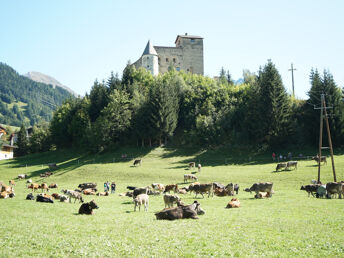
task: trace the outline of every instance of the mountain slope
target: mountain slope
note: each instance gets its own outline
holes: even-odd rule
[[[26,126],[45,121],[50,121],[56,106],[61,105],[64,100],[74,96],[66,90],[60,87],[55,87],[42,83],[36,82],[24,76],[19,75],[14,69],[7,65],[0,62],[0,123],[16,126],[20,126],[23,122]]]
[[[46,84],[60,87],[66,90],[76,97],[77,97],[77,93],[76,93],[68,87],[62,84],[54,78],[48,75],[38,72],[29,72],[26,74],[23,75],[34,81],[39,82]]]

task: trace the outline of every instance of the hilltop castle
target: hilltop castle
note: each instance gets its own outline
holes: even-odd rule
[[[184,71],[204,75],[203,47],[203,38],[199,36],[195,36],[189,35],[186,32],[185,35],[178,35],[175,41],[175,47],[153,46],[149,40],[147,44],[141,57],[133,64],[136,68],[143,67],[150,71],[154,75],[167,72],[169,66],[173,66],[177,71],[184,70]]]

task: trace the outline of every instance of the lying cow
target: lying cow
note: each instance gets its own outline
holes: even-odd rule
[[[35,198],[33,194],[31,193],[30,193],[26,196],[26,200],[35,200]]]
[[[187,180],[192,180],[197,181],[197,177],[191,174],[184,174],[184,183],[187,183],[189,181]]]
[[[179,196],[175,195],[169,195],[167,194],[163,196],[164,201],[165,205],[165,209],[167,206],[168,208],[173,207],[173,204],[179,202],[177,201],[181,201],[180,200]]]
[[[338,182],[330,182],[326,184],[327,195],[327,199],[328,198],[330,199],[334,194],[338,194],[340,200],[342,197],[342,193],[343,195],[342,188],[342,183]]]
[[[129,197],[133,197],[133,193],[131,192],[126,192],[124,193],[120,193],[119,196],[124,197],[125,196]]]
[[[165,190],[165,186],[163,184],[157,183],[153,183],[152,186],[153,189],[160,192],[164,192]]]
[[[99,207],[95,202],[93,199],[92,201],[91,201],[87,203],[83,203],[80,207],[78,213],[81,214],[92,215],[93,213],[93,209],[98,209]]]
[[[109,192],[99,192],[95,195],[100,196],[109,196]]]
[[[133,166],[139,165],[140,167],[142,164],[142,159],[137,159],[135,160],[134,161]]]
[[[294,167],[294,169],[297,169],[297,166],[298,162],[296,161],[290,161],[286,163],[288,164],[287,165],[286,169],[291,169],[289,168]]]
[[[260,192],[254,196],[256,199],[269,198],[272,196],[270,195],[274,192],[268,193],[270,192]]]
[[[301,186],[300,190],[303,190],[307,192],[308,194],[308,198],[310,195],[311,194],[314,198],[314,193],[316,193],[318,189],[319,186],[321,186],[321,184],[311,184],[309,185]]]
[[[127,186],[127,189],[132,191],[136,189],[138,187],[132,186]]]
[[[15,181],[13,180],[9,180],[9,184],[11,187],[16,186]]]
[[[59,200],[61,196],[61,195],[57,193],[53,193],[52,196],[53,198]]]
[[[145,211],[148,211],[149,197],[147,194],[139,194],[134,200],[134,211],[136,211],[136,207],[139,206],[139,212],[140,210],[141,205],[145,205],[144,206]]]
[[[232,198],[234,199],[230,199],[232,200],[227,204],[226,208],[239,208],[240,206],[240,201],[236,198]]]
[[[276,167],[276,171],[280,171],[279,170],[284,168],[285,170],[287,167],[287,163],[278,163]]]
[[[97,184],[95,183],[81,183],[83,184],[79,184],[78,187],[79,188],[83,190],[86,189],[92,188],[96,188],[97,186]]]
[[[13,198],[15,197],[15,193],[11,191],[12,192],[7,192],[5,191],[0,193],[0,198],[3,199],[9,198]]]
[[[178,185],[176,184],[169,184],[171,185],[167,185],[166,184],[164,193],[168,193],[166,192],[170,193],[170,191],[173,191],[174,193],[178,192]]]
[[[60,195],[60,199],[59,197],[60,202],[68,202],[70,198],[64,195]]]
[[[82,189],[82,193],[85,195],[95,195],[96,193],[91,189],[84,189],[83,191]]]
[[[196,201],[194,201],[194,203],[190,205],[184,206],[180,206],[172,208],[165,209],[159,212],[155,213],[156,218],[159,220],[168,220],[183,219],[190,218],[194,219],[198,219],[198,215],[203,215],[205,212],[201,209],[200,205],[201,204]]]
[[[18,177],[18,179],[26,179],[27,177],[27,175],[25,174],[19,174]]]
[[[58,185],[55,183],[51,183],[49,186],[49,188],[58,188]]]
[[[245,189],[246,192],[255,192],[258,196],[259,192],[265,192],[269,193],[270,197],[272,196],[272,189],[273,183],[267,182],[265,183],[255,183],[249,188]]]
[[[52,203],[53,203],[55,202],[51,199],[47,197],[41,195],[37,195],[36,200],[36,202]]]

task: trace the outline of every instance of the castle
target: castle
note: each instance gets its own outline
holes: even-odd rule
[[[153,46],[149,40],[147,44],[141,57],[133,64],[136,68],[143,67],[148,70],[154,75],[167,72],[169,67],[172,66],[178,71],[182,70],[193,73],[204,75],[203,47],[203,38],[199,36],[195,36],[189,35],[186,32],[185,35],[178,35],[175,41],[175,47]]]

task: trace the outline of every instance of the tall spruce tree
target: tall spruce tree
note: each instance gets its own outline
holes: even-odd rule
[[[26,129],[25,129],[24,125],[22,125],[18,133],[17,143],[17,147],[18,147],[15,152],[16,152],[15,155],[18,156],[22,156],[28,154],[29,147],[29,143],[27,137]]]
[[[270,60],[259,72],[257,83],[258,106],[253,108],[257,108],[259,117],[258,124],[256,124],[257,128],[258,142],[265,143],[271,146],[277,146],[283,143],[287,140],[287,136],[291,133],[290,123],[289,119],[291,114],[291,110],[289,98],[283,85],[281,77],[278,71],[273,63]]]

